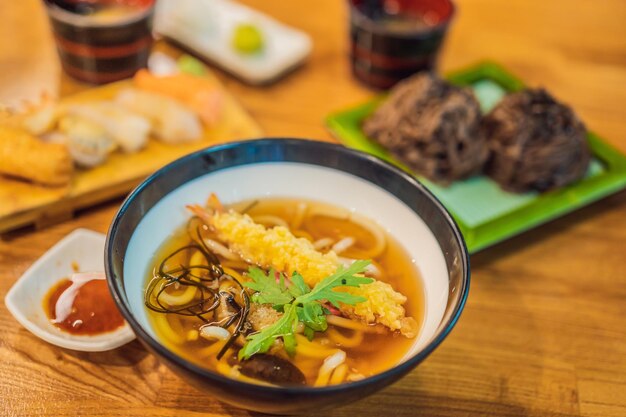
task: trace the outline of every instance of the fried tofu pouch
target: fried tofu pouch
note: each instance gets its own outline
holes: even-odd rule
[[[199,206],[190,206],[191,211],[202,219],[216,232],[219,239],[227,243],[230,249],[241,256],[246,262],[253,263],[267,269],[271,268],[289,275],[296,271],[302,275],[306,283],[312,287],[329,275],[335,273],[340,264],[337,255],[331,251],[324,254],[317,251],[307,239],[295,237],[287,228],[278,226],[268,229],[256,223],[247,215],[238,213],[232,210],[207,210]],[[379,281],[357,287],[344,287],[340,289],[365,298],[367,301],[353,305],[342,304],[340,310],[346,316],[367,324],[380,324],[392,330],[397,330],[406,337],[416,337],[418,328],[416,321],[412,317],[407,317],[403,304],[408,300],[405,296],[395,291],[389,284]]]
[[[0,174],[12,176],[49,186],[63,186],[70,182],[73,172],[73,163],[67,147],[61,144],[46,143],[22,129],[6,126],[0,126]]]

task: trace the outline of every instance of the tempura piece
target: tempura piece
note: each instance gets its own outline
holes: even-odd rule
[[[269,305],[251,303],[250,310],[247,318],[251,325],[254,331],[259,331],[275,323],[283,314],[277,311]]]
[[[46,143],[33,136],[24,130],[0,125],[0,173],[25,179],[45,185],[60,186],[68,184],[72,178],[73,168],[72,160],[67,147],[61,144]]]
[[[166,96],[149,92],[142,91],[135,89],[127,89],[119,93],[116,99],[117,102],[132,112],[142,115],[152,122],[153,131],[157,138],[165,143],[172,144],[178,144],[200,140],[202,136],[202,126],[197,115],[180,103]]]
[[[407,302],[407,297],[396,291],[388,284],[381,281],[374,281],[372,284],[362,285],[358,288],[350,287],[344,287],[339,290],[364,297],[366,301],[352,305],[343,304],[340,311],[347,316],[368,323],[379,323],[388,327],[393,330],[399,329],[404,336],[409,337],[416,337],[419,330],[417,322],[412,317],[405,317],[405,310],[403,306]]]
[[[212,196],[208,210],[198,206],[190,206],[191,211],[198,216],[217,234],[218,238],[228,244],[230,250],[239,254],[244,261],[258,265],[266,270],[271,268],[289,275],[296,271],[302,275],[306,283],[312,287],[322,280],[336,271],[340,264],[338,257],[333,251],[323,254],[317,251],[309,240],[295,237],[287,228],[279,226],[267,229],[262,225],[256,223],[247,215],[230,210],[222,210],[216,197]],[[414,319],[406,317],[403,305],[407,298],[394,290],[389,284],[379,281],[364,285],[357,288],[342,288],[342,290],[367,298],[367,301],[353,306],[342,304],[340,309],[343,314],[368,324],[381,324],[392,330],[398,330],[407,337],[416,336],[418,326]]]
[[[97,124],[101,126],[123,151],[127,153],[133,153],[139,151],[147,144],[149,135],[151,128],[151,124],[148,119],[137,114],[130,113],[116,103],[109,101],[97,102],[72,106],[67,109],[68,114],[75,115]]]
[[[65,116],[59,122],[59,131],[67,136],[67,146],[73,159],[78,165],[89,168],[99,165],[106,161],[107,157],[116,147],[115,143],[110,135],[99,125],[82,118],[74,116]]]
[[[563,187],[580,180],[587,174],[592,157],[587,138],[587,129],[576,113],[568,106],[558,101],[545,89],[526,89],[505,96],[482,120],[482,129],[487,139],[487,144],[490,151],[490,157],[484,171],[506,191],[521,193],[535,191],[542,192]]]
[[[164,76],[157,76],[147,70],[143,69],[136,73],[134,77],[134,83],[139,89],[165,95],[180,101],[196,112],[204,123],[209,126],[214,125],[220,118],[222,107],[223,97],[217,86],[205,77],[201,77],[190,74],[182,73]]]

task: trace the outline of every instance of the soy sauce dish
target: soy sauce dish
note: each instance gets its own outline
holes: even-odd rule
[[[138,186],[123,203],[110,228],[105,249],[105,267],[109,287],[119,309],[141,342],[188,383],[205,391],[221,401],[250,410],[281,415],[346,404],[376,392],[409,373],[441,343],[457,322],[469,291],[469,259],[463,238],[447,210],[413,177],[372,156],[333,144],[289,138],[270,138],[221,145],[194,153],[165,166]]]

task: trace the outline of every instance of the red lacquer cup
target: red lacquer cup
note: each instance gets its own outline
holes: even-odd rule
[[[73,0],[44,0],[63,69],[74,78],[88,83],[101,84],[119,80],[133,76],[140,69],[146,67],[153,40],[151,30],[154,6],[154,0],[93,0],[89,1]]]
[[[386,89],[391,87],[401,80],[419,71],[433,69],[439,51],[455,9],[451,0],[349,0],[350,18],[350,55],[353,75],[371,88]]]

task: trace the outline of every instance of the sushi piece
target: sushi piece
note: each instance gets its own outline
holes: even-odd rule
[[[423,73],[404,80],[395,86],[386,100],[364,123],[363,129],[367,136],[376,141],[407,166],[431,180],[445,185],[455,180],[465,178],[481,171],[489,153],[486,142],[480,131],[480,106],[471,89],[453,86],[431,73]]]
[[[169,144],[177,144],[191,142],[201,139],[203,130],[200,120],[196,114],[175,100],[163,95],[134,89],[127,89],[119,93],[116,99],[117,102],[130,111],[138,114],[150,120],[152,124],[152,129],[156,137],[163,142]]]
[[[105,162],[108,156],[116,147],[115,143],[111,136],[99,125],[88,120],[74,116],[66,116],[59,120],[59,132],[63,134],[67,137],[67,146],[72,157],[76,164],[86,168],[94,167]]]
[[[44,142],[22,129],[0,125],[0,173],[32,181],[40,184],[52,186],[60,186],[67,185],[71,180],[73,172],[72,158],[67,147],[62,144]]]
[[[587,132],[584,125],[571,108],[555,100],[545,89],[527,89],[507,96],[483,119],[482,128],[488,140],[491,156],[486,168],[487,173],[505,189],[513,192],[544,191],[561,187],[581,179],[586,173],[590,162],[591,156],[587,141]]]
[[[105,101],[72,106],[67,109],[68,114],[77,116],[90,122],[101,126],[122,150],[127,153],[134,153],[144,148],[148,141],[149,134],[152,127],[150,122],[147,118],[129,112],[112,101]]]
[[[180,101],[198,114],[204,124],[211,126],[215,124],[219,121],[223,105],[223,97],[217,86],[206,78],[184,73],[162,76],[157,76],[144,69],[136,73],[133,79],[134,83],[139,89],[165,95]]]

